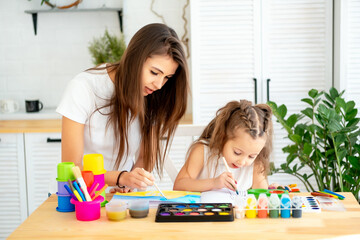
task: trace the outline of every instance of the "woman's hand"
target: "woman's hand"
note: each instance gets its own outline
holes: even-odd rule
[[[119,181],[120,181],[121,185],[123,185],[131,189],[138,188],[136,189],[145,190],[148,186],[152,186],[154,183],[154,179],[153,175],[142,168],[135,168],[130,172],[126,172],[122,174]]]
[[[223,172],[222,174],[215,178],[215,184],[214,182],[215,188],[216,189],[227,188],[233,191],[237,190],[236,189],[236,183],[233,177],[232,173],[228,172]]]

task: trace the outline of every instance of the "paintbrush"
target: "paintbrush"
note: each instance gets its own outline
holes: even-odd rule
[[[231,172],[225,158],[223,156],[222,159],[227,170],[227,171],[231,173]],[[239,195],[239,193],[236,187],[234,186],[232,186],[234,185],[230,183],[230,184],[236,192],[237,195]]]
[[[87,190],[87,187],[85,183],[83,178],[82,177],[80,169],[78,166],[76,166],[72,168],[72,170],[76,179],[78,180],[80,187],[84,194],[86,201],[92,201],[92,200]]]
[[[167,198],[164,194],[156,184],[154,181],[154,185],[161,195],[162,195],[166,200]],[[146,171],[143,167],[142,170]]]

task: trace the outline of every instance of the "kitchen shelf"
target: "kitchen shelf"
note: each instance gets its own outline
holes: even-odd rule
[[[25,10],[25,13],[33,15],[32,16],[34,30],[34,34],[37,35],[37,17],[38,13],[55,13],[74,12],[114,12],[114,11],[118,13],[121,33],[122,32],[123,32],[122,12],[122,8],[99,8],[79,9],[61,9],[53,8],[55,9],[43,10],[45,9],[31,10]]]

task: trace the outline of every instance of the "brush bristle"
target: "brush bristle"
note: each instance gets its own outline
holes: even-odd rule
[[[78,166],[76,166],[72,168],[73,173],[76,179],[80,178],[81,177],[82,177],[80,169]]]

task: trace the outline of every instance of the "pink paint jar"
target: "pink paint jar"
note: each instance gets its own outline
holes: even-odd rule
[[[100,195],[97,198],[92,201],[84,202],[80,202],[71,198],[70,202],[75,205],[75,211],[77,220],[84,221],[91,221],[99,219],[101,214],[101,202],[104,201],[104,197]]]

